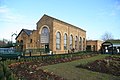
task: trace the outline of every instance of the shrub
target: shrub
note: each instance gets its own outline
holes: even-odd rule
[[[12,72],[8,67],[6,63],[7,62],[0,62],[0,80],[16,80],[12,73]]]

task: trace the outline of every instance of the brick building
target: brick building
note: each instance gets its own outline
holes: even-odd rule
[[[43,16],[37,23],[37,25],[36,30],[32,30],[22,29],[16,38],[17,43],[21,44],[16,47],[21,50],[32,49],[45,48],[49,53],[49,50],[54,51],[52,52],[58,54],[61,53],[68,53],[68,49],[70,52],[74,47],[75,51],[82,51],[86,50],[86,31],[82,29],[70,24],[65,22],[49,16],[47,15],[43,15]]]
[[[87,40],[86,43],[86,50],[89,51],[99,51],[101,48],[103,41],[97,40]]]

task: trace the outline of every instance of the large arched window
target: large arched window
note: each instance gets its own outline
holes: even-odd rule
[[[56,49],[59,50],[61,49],[61,36],[60,32],[57,32],[56,35]]]
[[[76,35],[75,40],[75,48],[77,51],[78,47],[78,37]]]
[[[47,35],[49,32],[48,28],[47,27],[43,27],[42,30],[41,34]]]
[[[64,37],[64,50],[67,50],[67,34],[65,32]]]
[[[85,38],[83,38],[83,48],[84,52],[86,49],[85,45],[86,41],[85,43]]]
[[[79,45],[79,49],[82,50],[82,38],[80,37]]]
[[[73,47],[73,36],[71,34],[70,39],[70,49],[74,48]]]
[[[43,27],[41,33],[41,43],[49,43],[49,31],[47,27]]]

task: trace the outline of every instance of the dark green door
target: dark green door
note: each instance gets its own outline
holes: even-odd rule
[[[49,44],[45,44],[45,53],[48,53],[49,51]]]

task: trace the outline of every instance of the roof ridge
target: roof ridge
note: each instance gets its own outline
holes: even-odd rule
[[[34,30],[24,29],[23,27],[23,30],[27,30],[32,31]]]
[[[74,27],[82,30],[84,31],[86,30],[82,29],[81,28],[69,23],[62,20],[56,18],[48,15],[46,14],[42,15],[45,16],[46,16],[53,19],[63,23],[71,26],[75,26]]]

